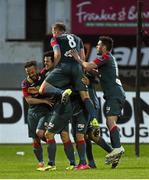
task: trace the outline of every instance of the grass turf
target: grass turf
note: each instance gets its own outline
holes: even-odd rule
[[[36,171],[36,166],[37,162],[34,157],[31,145],[0,145],[0,179],[57,179],[145,179],[149,178],[149,153],[148,155],[149,149],[149,144],[140,144],[140,157],[138,158],[135,157],[134,149],[134,145],[123,145],[126,151],[124,155],[121,159],[119,164],[117,168],[112,170],[110,166],[104,164],[104,160],[106,153],[100,148],[96,145],[93,145],[93,150],[96,162],[97,169],[93,169],[81,171],[66,171],[65,169],[69,164],[64,153],[63,145],[57,145],[57,151],[56,161],[57,171],[52,171],[40,172]],[[16,155],[16,151],[25,151],[25,156]],[[46,144],[44,147],[44,158],[46,163],[47,161]],[[76,155],[76,159],[78,162],[78,158]]]

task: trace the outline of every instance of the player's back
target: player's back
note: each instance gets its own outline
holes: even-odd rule
[[[69,50],[73,49],[77,49],[77,50],[79,53],[82,47],[83,49],[83,44],[81,39],[77,36],[73,34],[63,33],[65,34],[63,34],[58,37],[57,38],[58,43],[60,47],[61,55],[61,62],[72,62],[69,60],[72,60],[72,56],[69,54]]]

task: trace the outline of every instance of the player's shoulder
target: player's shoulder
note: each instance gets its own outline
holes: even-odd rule
[[[22,84],[26,84],[27,83],[27,79],[26,78],[22,80],[21,83]]]
[[[23,88],[28,87],[28,82],[26,78],[23,80],[22,79],[21,86]]]
[[[63,35],[67,36],[71,36],[75,38],[79,38],[80,40],[79,36],[76,35],[72,33],[66,33]]]
[[[46,68],[43,68],[43,70],[42,68],[40,72],[41,76],[46,74],[47,72]]]
[[[81,39],[78,35],[74,34],[71,34],[73,37],[80,40]]]
[[[114,58],[111,53],[107,53],[105,54],[101,55],[103,56],[99,56],[97,57],[104,61],[109,61],[114,59]]]

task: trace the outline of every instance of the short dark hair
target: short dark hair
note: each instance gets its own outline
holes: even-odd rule
[[[33,66],[37,67],[37,64],[35,60],[30,60],[32,61],[27,61],[24,66],[24,68],[27,68]]]
[[[56,22],[56,23],[52,25],[52,28],[57,29],[60,31],[64,31],[65,33],[66,29],[66,25],[65,27],[64,23],[60,22]]]
[[[113,47],[113,39],[111,37],[105,36],[101,36],[100,35],[99,40],[103,42],[102,43],[106,46],[108,51],[111,51]]]
[[[48,51],[44,52],[44,58],[47,57],[51,57],[51,61],[54,62],[54,54],[53,50]]]

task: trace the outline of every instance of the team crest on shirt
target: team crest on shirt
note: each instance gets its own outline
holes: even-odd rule
[[[48,128],[48,122],[44,122],[44,126],[47,131]]]
[[[106,106],[106,113],[110,113],[109,112],[111,108],[108,106]]]
[[[77,126],[79,131],[83,130],[85,126],[84,124],[78,124],[78,126]]]
[[[52,129],[54,126],[54,124],[50,122],[48,126],[48,129]]]
[[[72,57],[71,52],[71,50],[69,50],[65,52],[64,56],[68,57]]]

